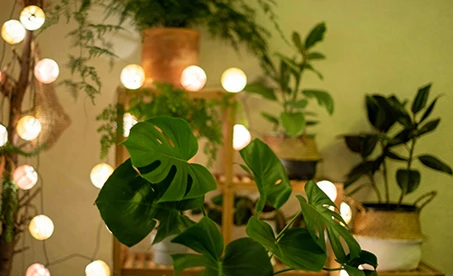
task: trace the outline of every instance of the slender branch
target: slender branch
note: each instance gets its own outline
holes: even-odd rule
[[[413,160],[414,150],[416,142],[416,138],[412,138],[411,140],[412,142],[409,155],[408,162],[407,170],[409,170],[411,169],[411,165]],[[406,191],[403,189],[402,189],[398,203],[398,208],[401,205]]]
[[[302,213],[302,210],[300,210],[291,220],[283,229],[278,235],[276,241],[277,242],[282,238],[284,234],[287,230],[295,221]]]
[[[29,195],[24,202],[21,202],[24,198],[25,200],[25,196],[20,200],[20,204],[18,208],[20,209],[24,207],[29,205],[29,204],[41,191],[41,187],[39,187],[32,193],[34,194]]]
[[[379,189],[377,187],[376,182],[371,172],[368,172],[367,175],[370,181],[370,183],[378,198],[378,203],[381,203],[382,201],[381,195]]]
[[[27,250],[31,247],[27,246],[25,247],[24,247],[18,250],[16,250],[12,253],[15,255],[16,254],[22,253],[22,252]]]
[[[288,271],[292,271],[296,269],[293,268],[285,268],[287,269],[283,269],[276,272],[274,272],[274,275],[280,274]]]

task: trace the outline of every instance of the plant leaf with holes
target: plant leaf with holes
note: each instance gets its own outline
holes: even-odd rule
[[[280,161],[273,151],[265,143],[258,139],[254,139],[249,145],[240,151],[240,155],[248,167],[252,172],[260,194],[260,197],[256,205],[256,211],[261,212],[268,201],[274,208],[279,209],[288,199],[291,193],[292,189],[291,185],[286,173],[285,169]]]
[[[155,188],[161,186],[166,186],[169,179],[165,179],[157,185],[153,185],[139,175],[133,167],[130,158],[114,171],[101,190],[96,200],[96,204],[104,221],[117,239],[122,243],[128,246],[133,246],[139,242],[144,238],[155,228],[157,221],[160,221],[156,238],[156,242],[168,236],[178,234],[193,223],[188,217],[181,215],[181,211],[200,208],[203,205],[204,197],[176,202],[168,202],[158,203],[161,193]]]
[[[214,179],[210,172],[204,167],[198,164],[191,164],[187,161],[194,156],[198,149],[197,141],[188,123],[182,119],[164,116],[153,118],[145,122],[139,123],[132,127],[129,137],[124,143],[131,157],[132,163],[140,172],[145,179],[152,183],[158,183],[170,176],[171,180],[162,196],[159,198],[159,202],[176,201],[193,198],[197,198],[212,190],[216,189],[216,184]]]

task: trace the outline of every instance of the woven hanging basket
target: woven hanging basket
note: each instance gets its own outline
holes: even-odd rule
[[[280,159],[296,160],[303,161],[319,161],[321,158],[317,148],[316,142],[314,136],[304,136],[301,138],[285,138],[277,136],[265,136],[264,140]]]

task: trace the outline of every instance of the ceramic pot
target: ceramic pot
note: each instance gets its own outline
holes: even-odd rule
[[[157,264],[168,265],[172,265],[173,263],[171,256],[171,255],[176,254],[182,254],[187,253],[188,249],[188,248],[184,246],[179,244],[173,243],[170,241],[176,236],[171,236],[166,238],[160,242],[153,245],[152,244],[153,261]]]

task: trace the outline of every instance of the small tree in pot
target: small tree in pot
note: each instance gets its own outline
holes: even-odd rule
[[[413,269],[417,267],[421,257],[421,242],[423,238],[420,227],[419,216],[420,211],[436,194],[435,190],[422,196],[412,204],[403,204],[405,196],[416,191],[421,183],[421,172],[412,165],[417,161],[426,167],[452,175],[452,168],[433,155],[427,154],[415,155],[415,147],[418,140],[436,129],[440,122],[440,118],[428,120],[436,104],[438,96],[427,106],[431,85],[429,84],[419,89],[417,94],[409,109],[406,102],[402,102],[395,96],[386,97],[381,95],[366,96],[366,103],[369,121],[375,130],[371,133],[364,133],[357,135],[345,135],[345,141],[350,150],[361,155],[362,161],[352,169],[348,175],[349,179],[345,184],[345,188],[354,188],[353,193],[368,185],[372,187],[377,196],[377,203],[363,204],[364,209],[360,208],[354,219],[354,232],[365,247],[379,255],[386,256],[381,258],[381,269],[385,270],[402,269]],[[398,200],[394,201],[390,200],[389,161],[391,160],[404,164],[397,169],[395,177],[400,193]],[[377,182],[378,174],[382,174],[385,194],[383,199]],[[387,244],[382,239],[401,240],[401,243],[391,242],[396,246],[390,248],[388,253],[384,248]],[[366,184],[360,185],[358,180],[365,177],[370,181]],[[406,150],[407,154],[401,154],[399,149]],[[400,264],[394,260],[404,258]],[[377,156],[371,154],[378,151]],[[386,259],[392,261],[387,264]],[[409,253],[401,250],[408,250]],[[398,131],[394,132],[397,127]]]
[[[310,100],[316,99],[319,105],[325,108],[330,115],[334,112],[334,102],[329,93],[325,91],[312,89],[305,89],[301,87],[303,75],[307,70],[314,72],[322,80],[323,76],[312,65],[313,61],[325,59],[324,54],[312,50],[315,45],[323,40],[326,28],[324,23],[320,23],[313,28],[307,36],[303,43],[300,36],[296,31],[292,34],[292,39],[296,53],[293,58],[280,54],[276,54],[279,62],[279,67],[270,62],[265,68],[267,76],[273,82],[272,86],[262,82],[257,82],[247,85],[245,89],[247,93],[258,95],[278,104],[282,110],[278,117],[266,112],[261,113],[263,117],[274,125],[275,135],[266,137],[266,141],[277,154],[285,166],[291,179],[312,179],[316,171],[316,165],[320,158],[313,136],[307,134],[307,127],[318,123],[314,118],[316,114],[307,110]]]

